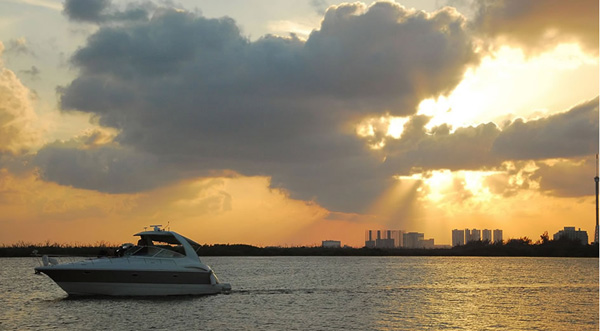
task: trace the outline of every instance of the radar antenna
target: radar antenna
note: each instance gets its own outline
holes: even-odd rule
[[[154,231],[162,231],[161,227],[163,226],[161,225],[150,225],[150,227],[154,228]]]

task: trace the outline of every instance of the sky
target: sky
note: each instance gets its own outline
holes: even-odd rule
[[[423,233],[437,244],[451,244],[451,229],[503,229],[505,239],[527,237],[536,240],[546,231],[551,235],[568,225],[583,229],[592,241],[595,223],[595,158],[598,151],[599,38],[598,1],[520,0],[476,1],[460,0],[339,2],[322,0],[140,1],[94,0],[7,0],[0,2],[0,226],[0,244],[55,242],[72,244],[132,242],[133,234],[152,224],[162,224],[201,243],[270,246],[320,245],[322,240],[340,240],[342,244],[362,248],[366,229],[389,229]]]

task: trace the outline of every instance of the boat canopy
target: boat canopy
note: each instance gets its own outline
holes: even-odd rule
[[[135,236],[139,236],[144,239],[148,239],[152,241],[161,242],[171,244],[182,244],[173,233],[169,231],[144,231],[135,234]],[[182,235],[177,234],[184,239],[192,246],[202,246],[194,241]]]

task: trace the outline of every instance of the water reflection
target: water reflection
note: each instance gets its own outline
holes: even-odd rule
[[[131,298],[70,298],[47,277],[33,274],[34,259],[0,259],[4,267],[0,269],[0,289],[4,294],[0,300],[0,329],[72,328],[81,329],[156,329],[205,328],[223,330],[308,330],[393,330],[456,329],[461,330],[500,329],[525,329],[558,330],[563,329],[598,330],[598,259],[539,258],[387,257],[214,257],[203,259],[220,273],[220,278],[233,284],[232,294],[203,297]]]

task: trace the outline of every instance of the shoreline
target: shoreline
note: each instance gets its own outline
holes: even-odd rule
[[[599,257],[599,248],[598,244],[583,245],[578,242],[568,241],[551,241],[540,244],[529,244],[521,242],[509,242],[505,244],[491,244],[483,242],[474,242],[461,246],[450,248],[420,249],[400,248],[347,248],[299,247],[259,247],[242,244],[226,244],[204,245],[199,248],[197,252],[200,257],[213,256],[360,256],[457,256],[504,257]],[[115,248],[107,246],[83,246],[79,247],[57,246],[27,245],[29,246],[12,246],[0,247],[0,257],[26,257],[37,256],[32,252],[36,250],[38,255],[56,255],[89,257],[112,256]]]

